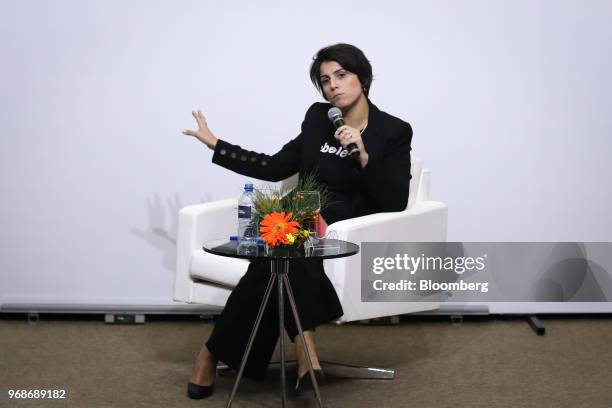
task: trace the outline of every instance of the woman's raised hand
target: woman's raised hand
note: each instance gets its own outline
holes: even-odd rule
[[[195,137],[211,149],[215,150],[214,149],[218,140],[208,127],[206,120],[202,112],[200,110],[196,111],[192,111],[192,114],[196,120],[198,127],[197,131],[186,129],[182,131],[183,134]]]

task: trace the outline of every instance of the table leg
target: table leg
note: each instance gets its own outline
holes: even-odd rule
[[[256,335],[272,289],[274,282],[275,275],[271,274],[262,302],[260,306],[256,320],[248,341],[241,363],[236,380],[233,387],[232,392],[226,406],[228,408],[230,408],[234,398],[237,390],[249,355],[251,350],[252,344]]]
[[[283,285],[283,279],[288,272],[287,267],[283,268],[282,261],[274,260],[272,263],[272,267],[277,277],[278,291],[279,332],[280,350],[281,371],[280,375],[282,404],[280,405],[284,408],[286,405],[286,393],[285,362],[285,344],[284,339],[285,335],[284,330],[284,308]]]
[[[298,331],[301,340],[304,353],[307,359],[309,369],[309,373],[315,392],[319,407],[323,408],[322,407],[322,402],[318,385],[314,372],[308,349],[303,332],[296,305],[293,295],[291,287],[287,274],[284,274],[283,277],[284,281],[287,291],[287,295],[289,299],[291,306],[294,318]],[[285,260],[285,268],[288,273],[289,262]],[[284,366],[283,369],[284,372]]]

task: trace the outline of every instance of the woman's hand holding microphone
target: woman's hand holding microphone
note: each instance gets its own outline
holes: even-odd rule
[[[358,129],[351,127],[347,125],[343,125],[337,129],[334,135],[335,139],[340,143],[343,148],[347,148],[348,145],[352,143],[356,144],[359,150],[359,160],[362,168],[366,167],[368,160],[368,154],[365,149],[361,135],[361,133]]]
[[[200,110],[196,111],[192,111],[192,114],[196,120],[198,125],[198,131],[190,130],[186,129],[182,131],[183,134],[195,137],[211,149],[214,150],[218,139],[210,130],[207,125],[206,120],[202,112]]]

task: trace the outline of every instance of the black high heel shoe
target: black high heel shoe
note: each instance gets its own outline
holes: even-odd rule
[[[294,391],[296,396],[301,396],[305,390],[314,390],[314,385],[312,382],[309,371],[308,370],[305,374],[298,378],[295,386]],[[315,378],[319,387],[326,383],[326,378],[324,372],[320,369],[314,369]]]
[[[201,399],[209,397],[214,394],[214,383],[210,385],[206,386],[199,385],[189,382],[188,385],[188,391],[187,393],[189,398],[194,399]]]

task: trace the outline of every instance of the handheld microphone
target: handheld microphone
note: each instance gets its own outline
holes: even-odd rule
[[[337,129],[345,124],[343,118],[342,112],[338,107],[333,107],[328,110],[328,116],[329,120],[333,123],[335,128]],[[355,143],[351,143],[347,145],[348,156],[352,156],[357,160],[359,160],[359,156],[360,154],[359,149]]]

